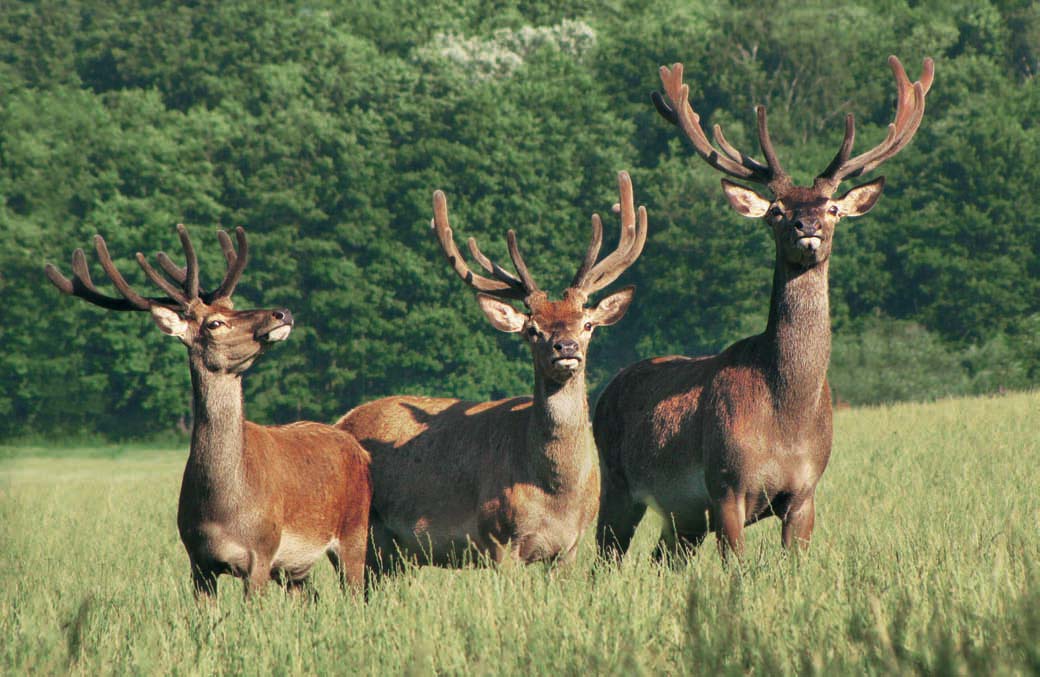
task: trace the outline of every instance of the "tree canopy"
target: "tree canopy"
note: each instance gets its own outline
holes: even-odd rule
[[[857,402],[1034,386],[1040,378],[1040,218],[1027,200],[1040,193],[1040,6],[1027,0],[939,3],[875,0],[841,3],[782,0],[754,4],[700,0],[499,3],[486,1],[258,2],[43,1],[6,3],[0,14],[0,289],[7,303],[0,329],[0,428],[9,435],[95,432],[122,438],[172,429],[191,412],[183,350],[137,313],[109,313],[57,293],[41,273],[46,260],[68,269],[69,253],[100,232],[133,285],[147,284],[133,260],[134,252],[178,251],[174,224],[188,224],[211,283],[224,269],[214,229],[246,226],[253,254],[236,296],[239,306],[289,306],[298,322],[288,344],[271,351],[246,377],[247,411],[255,421],[331,420],[363,400],[403,392],[481,399],[529,392],[531,366],[518,341],[487,326],[469,291],[453,276],[429,231],[432,190],[445,190],[458,238],[474,236],[491,256],[505,259],[505,229],[515,228],[532,272],[544,288],[562,292],[585,251],[591,212],[604,213],[611,247],[617,170],[631,171],[637,201],[649,208],[650,234],[643,256],[622,279],[639,287],[629,316],[593,340],[589,379],[598,388],[618,369],[643,356],[712,352],[765,326],[773,247],[762,225],[728,210],[715,174],[653,109],[647,94],[659,86],[657,66],[682,60],[695,107],[708,124],[721,123],[736,146],[757,154],[752,106],[766,104],[777,153],[803,183],[824,167],[840,143],[844,113],[856,114],[858,149],[877,144],[892,118],[895,87],[885,59],[898,54],[914,80],[926,55],[936,59],[936,79],[921,128],[912,144],[874,173],[888,176],[886,194],[872,214],[840,225],[831,270],[836,339],[831,377],[839,396]]]

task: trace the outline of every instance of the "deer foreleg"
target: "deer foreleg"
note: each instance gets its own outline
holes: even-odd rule
[[[797,507],[789,510],[784,516],[782,530],[782,544],[785,549],[789,549],[796,544],[801,550],[806,550],[809,546],[812,532],[814,527],[815,515],[814,496],[810,496]]]
[[[192,582],[195,599],[206,598],[211,599],[215,598],[217,590],[217,573],[211,570],[203,570],[193,563],[192,568]]]
[[[269,560],[260,556],[254,551],[250,551],[248,555],[249,559],[249,565],[247,574],[244,580],[244,594],[248,598],[259,594],[270,580],[271,574]]]
[[[728,553],[732,551],[738,558],[742,557],[744,549],[744,539],[743,534],[746,517],[746,502],[745,495],[741,492],[729,491],[714,507],[712,513],[712,525],[716,535],[720,552],[724,560],[728,557]]]

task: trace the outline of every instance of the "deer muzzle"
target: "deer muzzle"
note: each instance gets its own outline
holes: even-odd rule
[[[256,334],[257,339],[268,342],[275,342],[285,340],[289,335],[294,325],[294,319],[292,313],[287,309],[278,309],[271,311],[267,321]]]

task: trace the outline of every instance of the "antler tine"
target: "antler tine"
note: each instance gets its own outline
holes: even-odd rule
[[[175,299],[182,304],[187,305],[189,299],[184,295],[183,291],[172,284],[164,277],[150,266],[145,257],[141,252],[136,252],[136,259],[139,265],[151,281],[165,291],[170,297]]]
[[[617,279],[640,255],[645,244],[647,233],[647,215],[645,207],[640,206],[637,212],[634,207],[634,199],[631,180],[627,172],[621,171],[618,177],[619,182],[621,223],[621,236],[617,249],[589,270],[580,282],[571,286],[577,289],[587,296],[607,286]]]
[[[769,168],[743,153],[728,142],[719,124],[713,125],[713,137],[716,143],[722,148],[723,152],[736,162],[740,162],[744,166],[751,170],[765,174],[769,172]]]
[[[221,229],[217,231],[217,235],[220,246],[228,266],[233,266],[237,258],[237,255],[233,246],[230,238],[224,230]]]
[[[145,297],[135,292],[115,266],[103,237],[97,234],[94,239],[99,262],[113,285],[123,295],[122,299],[106,295],[99,291],[92,281],[83,249],[75,249],[72,255],[73,280],[68,279],[52,264],[46,264],[44,270],[48,278],[61,292],[79,297],[101,307],[116,311],[149,310],[152,306],[159,305],[174,308],[188,306],[192,300],[206,296],[209,303],[209,295],[200,295],[198,285],[198,261],[184,225],[178,225],[178,231],[187,260],[187,266],[181,269],[163,251],[157,254],[159,265],[167,275],[181,285],[181,290],[161,273],[151,266],[141,252],[137,252],[135,258],[148,278],[166,293],[167,297]],[[229,295],[244,267],[247,253],[244,232],[238,228],[239,254],[224,252],[231,268],[219,292],[226,289],[225,296]],[[225,235],[221,245],[230,245],[230,239]]]
[[[74,273],[74,280],[69,280],[53,264],[47,263],[44,268],[45,273],[50,281],[63,293],[81,298],[93,304],[110,310],[125,311],[145,310],[147,308],[140,308],[125,299],[106,296],[98,291],[91,280],[86,264],[84,253],[82,249],[76,249],[72,256],[72,265]]]
[[[229,236],[222,230],[218,230],[218,238],[227,263],[227,269],[224,279],[212,295],[208,303],[218,299],[227,299],[232,295],[248,262],[248,243],[244,228],[237,226],[235,232],[237,247],[237,254],[231,244]]]
[[[480,250],[475,238],[471,237],[466,241],[471,254],[478,262],[484,270],[491,273],[499,280],[517,288],[522,288],[523,284],[521,280],[496,264]]]
[[[184,293],[190,301],[199,298],[199,279],[198,262],[196,253],[188,235],[186,227],[182,224],[177,224],[177,230],[186,258],[186,279],[184,285]]]
[[[849,159],[855,138],[855,125],[853,113],[847,113],[845,120],[845,129],[843,141],[837,153],[827,167],[819,176],[822,177],[829,177]]]
[[[895,118],[888,128],[885,139],[872,149],[850,160],[848,158],[854,135],[854,125],[851,116],[847,117],[845,138],[838,154],[829,166],[817,178],[815,186],[828,186],[833,192],[842,180],[858,176],[875,168],[898,152],[910,142],[922,121],[925,108],[925,99],[934,79],[934,61],[930,58],[924,58],[921,78],[911,84],[899,59],[893,55],[888,60],[897,84],[897,97]]]
[[[579,267],[571,283],[570,287],[575,288],[580,288],[586,276],[593,266],[597,258],[602,244],[603,230],[602,222],[598,214],[594,213],[591,218],[592,226],[591,239],[584,259],[582,263]]]
[[[519,251],[515,232],[512,228],[507,231],[507,242],[509,254],[511,259],[528,296],[540,290],[529,272],[523,259]]]
[[[589,294],[604,288],[614,282],[640,256],[645,244],[647,235],[647,212],[645,206],[640,206],[637,211],[638,217],[630,247],[618,257],[612,266],[605,266],[591,275],[587,285]]]
[[[790,185],[789,177],[783,169],[773,146],[768,130],[766,106],[756,105],[757,129],[760,146],[765,156],[770,174],[768,185],[775,195]]]
[[[104,296],[96,287],[91,278],[85,254],[82,249],[78,248],[73,252],[72,259],[72,267],[75,278],[74,285],[79,286],[98,296]],[[111,297],[117,301],[121,300]]]
[[[186,269],[176,265],[164,251],[160,251],[155,255],[162,270],[179,284],[183,285],[187,278]]]
[[[58,290],[65,294],[74,295],[74,286],[71,280],[67,279],[52,263],[46,263],[44,267],[44,271],[47,277]]]
[[[716,141],[722,148],[722,153],[715,149],[709,141],[700,124],[700,118],[689,103],[689,86],[683,83],[683,64],[675,63],[670,70],[666,65],[659,68],[663,88],[672,106],[667,105],[656,91],[651,96],[656,108],[665,119],[679,126],[690,140],[698,154],[711,166],[729,176],[751,182],[767,184],[783,175],[779,164],[771,162],[767,166],[742,153],[726,141],[720,127],[716,124],[713,134]],[[768,159],[776,157],[766,132],[763,150]],[[762,119],[760,115],[759,128],[759,137],[762,142]]]
[[[479,291],[499,298],[521,300],[526,298],[527,292],[518,285],[499,280],[493,280],[473,273],[466,264],[454,241],[448,218],[446,198],[442,191],[436,190],[433,195],[434,217],[431,221],[431,227],[434,231],[444,253],[458,276],[468,285]]]
[[[102,235],[95,235],[94,239],[99,261],[112,283],[125,298],[130,303],[140,310],[148,310],[152,302],[148,299],[136,293],[125,280],[113,263]],[[175,296],[174,301],[181,302]]]
[[[165,252],[159,251],[156,255],[157,261],[164,272],[177,283],[183,286],[187,278],[186,269],[175,264]],[[234,265],[237,256],[231,244],[231,240],[224,231],[218,230],[218,235],[225,258],[229,266]],[[199,296],[204,302],[211,303],[215,293],[206,292],[201,286]]]

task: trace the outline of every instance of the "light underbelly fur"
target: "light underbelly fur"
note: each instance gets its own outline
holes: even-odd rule
[[[338,545],[337,539],[333,538],[326,542],[315,541],[312,537],[305,537],[283,530],[278,549],[273,557],[271,565],[272,570],[284,571],[292,577],[304,576],[316,561]]]

